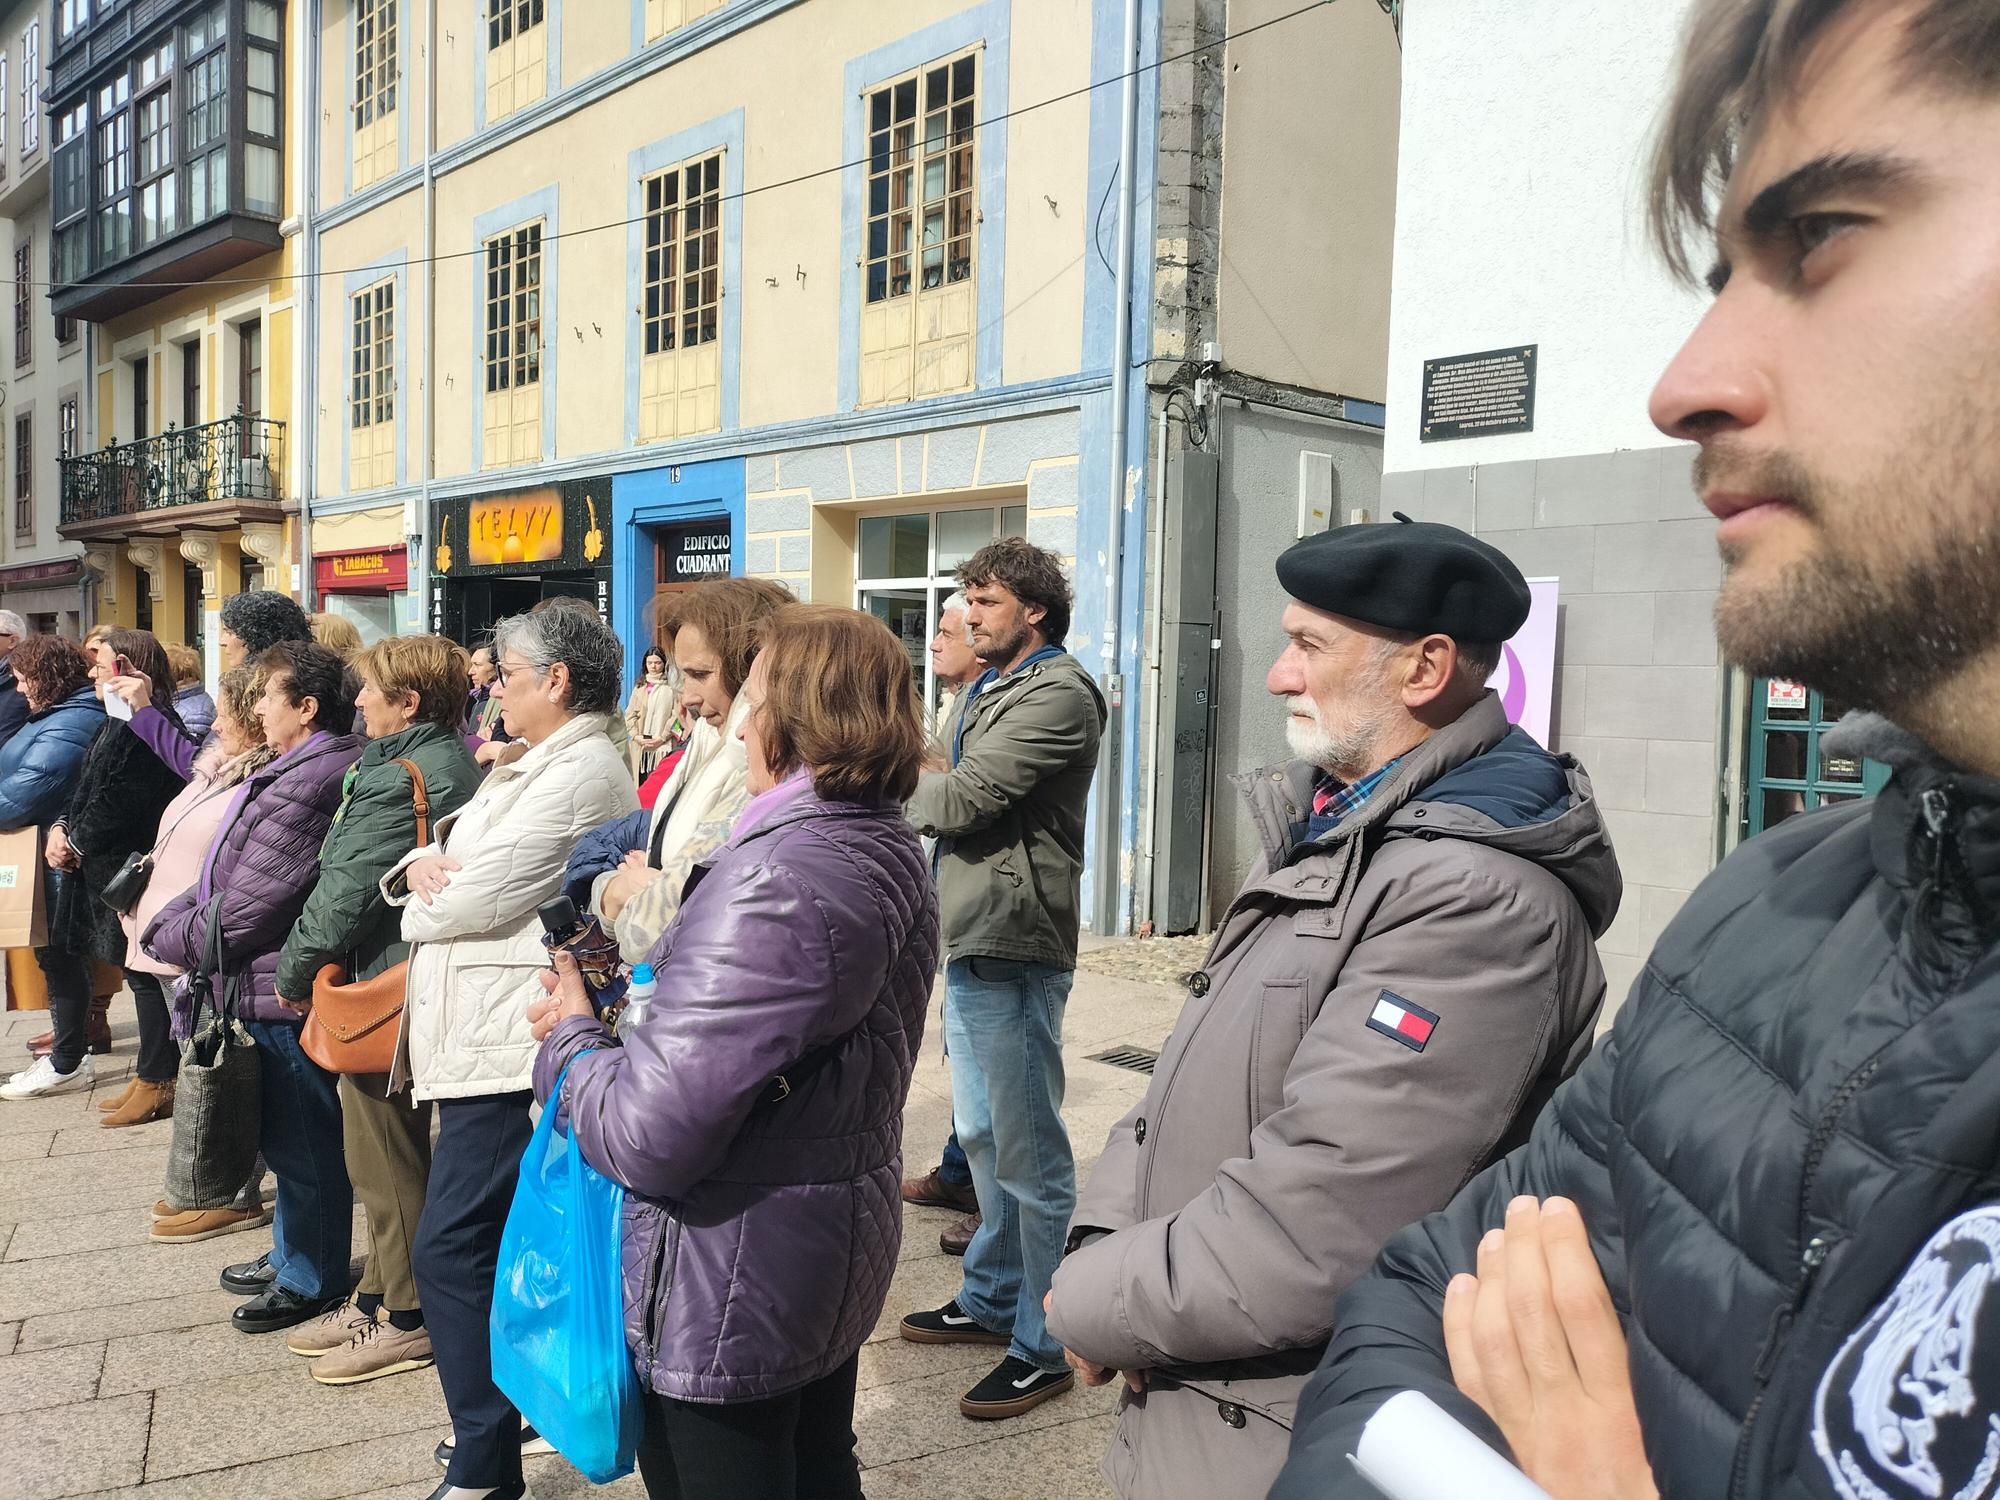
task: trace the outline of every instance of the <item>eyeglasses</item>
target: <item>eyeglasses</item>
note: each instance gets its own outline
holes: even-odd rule
[[[515,664],[501,663],[496,668],[499,683],[504,687],[515,677],[523,673],[536,677],[544,675],[548,669],[527,663]]]

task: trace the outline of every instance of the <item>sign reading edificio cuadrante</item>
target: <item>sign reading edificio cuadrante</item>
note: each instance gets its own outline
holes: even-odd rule
[[[1517,346],[1425,361],[1420,434],[1422,442],[1533,432],[1538,346]]]
[[[732,525],[727,515],[709,520],[660,528],[657,534],[662,566],[662,583],[694,582],[706,577],[727,574],[730,569],[732,545]]]

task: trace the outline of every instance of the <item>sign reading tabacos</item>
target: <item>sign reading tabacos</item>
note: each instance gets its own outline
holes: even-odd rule
[[[562,495],[553,488],[523,495],[472,502],[469,511],[469,561],[475,565],[488,566],[557,560],[564,555]]]

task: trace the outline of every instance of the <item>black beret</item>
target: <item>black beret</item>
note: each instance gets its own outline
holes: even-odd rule
[[[1531,595],[1521,571],[1499,550],[1462,530],[1444,524],[1416,522],[1397,511],[1395,524],[1342,526],[1300,540],[1280,555],[1276,567],[1279,582],[1291,597],[1308,606],[1390,630],[1412,634],[1441,633],[1463,643],[1496,643],[1511,639],[1528,619]]]

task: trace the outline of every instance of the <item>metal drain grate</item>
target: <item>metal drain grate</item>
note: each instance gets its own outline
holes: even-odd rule
[[[1086,1059],[1144,1074],[1151,1075],[1159,1056],[1157,1052],[1130,1046],[1120,1046],[1092,1055]]]

